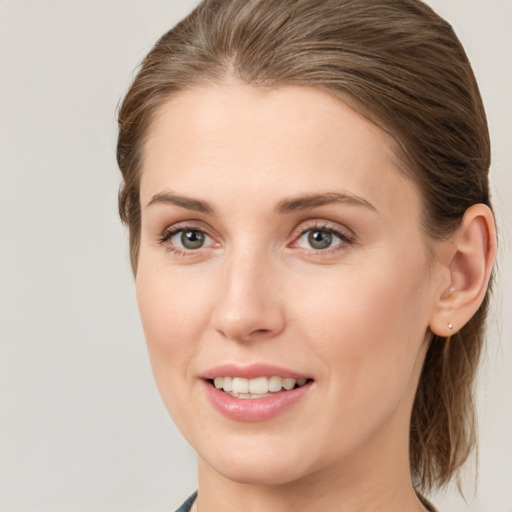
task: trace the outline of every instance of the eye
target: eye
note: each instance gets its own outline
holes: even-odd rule
[[[307,236],[307,243],[313,248],[319,250],[328,248],[332,245],[333,241],[333,233],[317,230],[309,230],[303,237]]]
[[[180,245],[186,249],[192,250],[201,248],[205,243],[208,237],[205,233],[198,230],[181,230],[183,231],[178,231],[175,235],[171,237],[171,242],[175,245]]]
[[[302,232],[296,243],[298,247],[311,250],[319,251],[336,248],[337,247],[344,244],[349,244],[352,242],[351,237],[340,231],[330,227],[324,226],[326,227],[315,227]]]
[[[213,242],[212,238],[203,231],[199,229],[190,227],[177,227],[167,230],[160,239],[160,243],[167,244],[170,250],[177,253],[183,253],[191,251],[195,251],[211,245]]]

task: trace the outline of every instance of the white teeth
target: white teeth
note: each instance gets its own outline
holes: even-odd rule
[[[283,380],[281,377],[275,376],[273,376],[269,378],[269,391],[272,392],[278,392],[282,389]]]
[[[239,394],[231,392],[227,392],[227,394],[236,398],[247,399],[262,398],[267,397],[272,395],[270,393],[260,394],[249,394],[251,393],[244,394],[246,393]]]
[[[249,393],[254,394],[261,394],[268,393],[269,386],[268,385],[268,379],[265,377],[261,377],[249,380]]]
[[[291,378],[286,378],[284,379],[283,380],[283,386],[286,390],[290,390],[294,388],[296,383],[296,380]]]
[[[285,391],[294,389],[296,385],[300,387],[306,383],[308,379],[302,378],[297,380],[292,378],[284,378],[277,376],[270,377],[260,377],[252,379],[248,379],[239,377],[214,377],[213,382],[215,387],[224,391],[238,398],[249,398],[265,396],[269,396],[269,393],[275,393],[281,391],[284,387]]]
[[[228,392],[232,391],[232,381],[233,381],[232,377],[224,377],[223,380],[223,385],[222,387],[224,391]]]
[[[232,391],[235,393],[249,393],[249,380],[244,378],[235,377],[232,381]]]

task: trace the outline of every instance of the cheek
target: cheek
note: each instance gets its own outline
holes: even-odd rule
[[[201,279],[201,275],[192,267],[185,267],[177,270],[161,262],[152,263],[147,257],[147,261],[141,253],[136,283],[136,291],[137,301],[148,344],[160,344],[182,346],[185,341],[190,342],[190,338],[195,330],[200,330],[204,322],[206,305],[209,297],[210,280]]]
[[[151,265],[145,266],[144,258],[141,258],[137,275],[136,288],[137,301],[143,326],[150,359],[156,383],[168,408],[172,408],[173,397],[181,395],[190,379],[191,364],[200,344],[209,316],[209,292],[207,288],[190,285],[194,280],[184,272],[172,272],[167,268],[158,269]]]
[[[321,357],[335,392],[342,395],[345,404],[352,403],[356,407],[387,402],[391,399],[398,400],[408,385],[414,370],[428,323],[428,317],[426,313],[427,295],[424,290],[425,270],[424,258],[412,258],[407,262],[396,263],[394,258],[380,258],[379,263],[342,268],[315,281],[315,287],[305,280],[300,289],[296,288],[297,306],[307,304],[299,313],[302,326],[312,334],[310,338],[315,351]]]

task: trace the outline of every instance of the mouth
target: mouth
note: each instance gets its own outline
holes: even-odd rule
[[[270,397],[302,387],[312,381],[312,379],[303,378],[295,379],[290,377],[286,378],[279,376],[272,376],[268,377],[264,376],[249,379],[243,377],[217,376],[207,381],[214,387],[232,397],[240,399],[258,399]]]
[[[298,372],[292,369],[261,362],[247,365],[233,364],[225,364],[210,368],[200,376],[207,399],[216,411],[231,420],[246,422],[255,422],[266,421],[299,407],[299,404],[312,404],[310,397],[314,396],[315,380],[309,375]]]

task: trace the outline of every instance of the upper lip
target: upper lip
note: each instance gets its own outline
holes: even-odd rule
[[[211,368],[202,373],[201,378],[206,379],[213,379],[216,377],[240,377],[250,379],[260,377],[264,377],[278,376],[284,378],[292,378],[297,380],[311,378],[304,374],[275,365],[263,363],[255,363],[248,365],[243,365],[229,364],[219,365]]]

